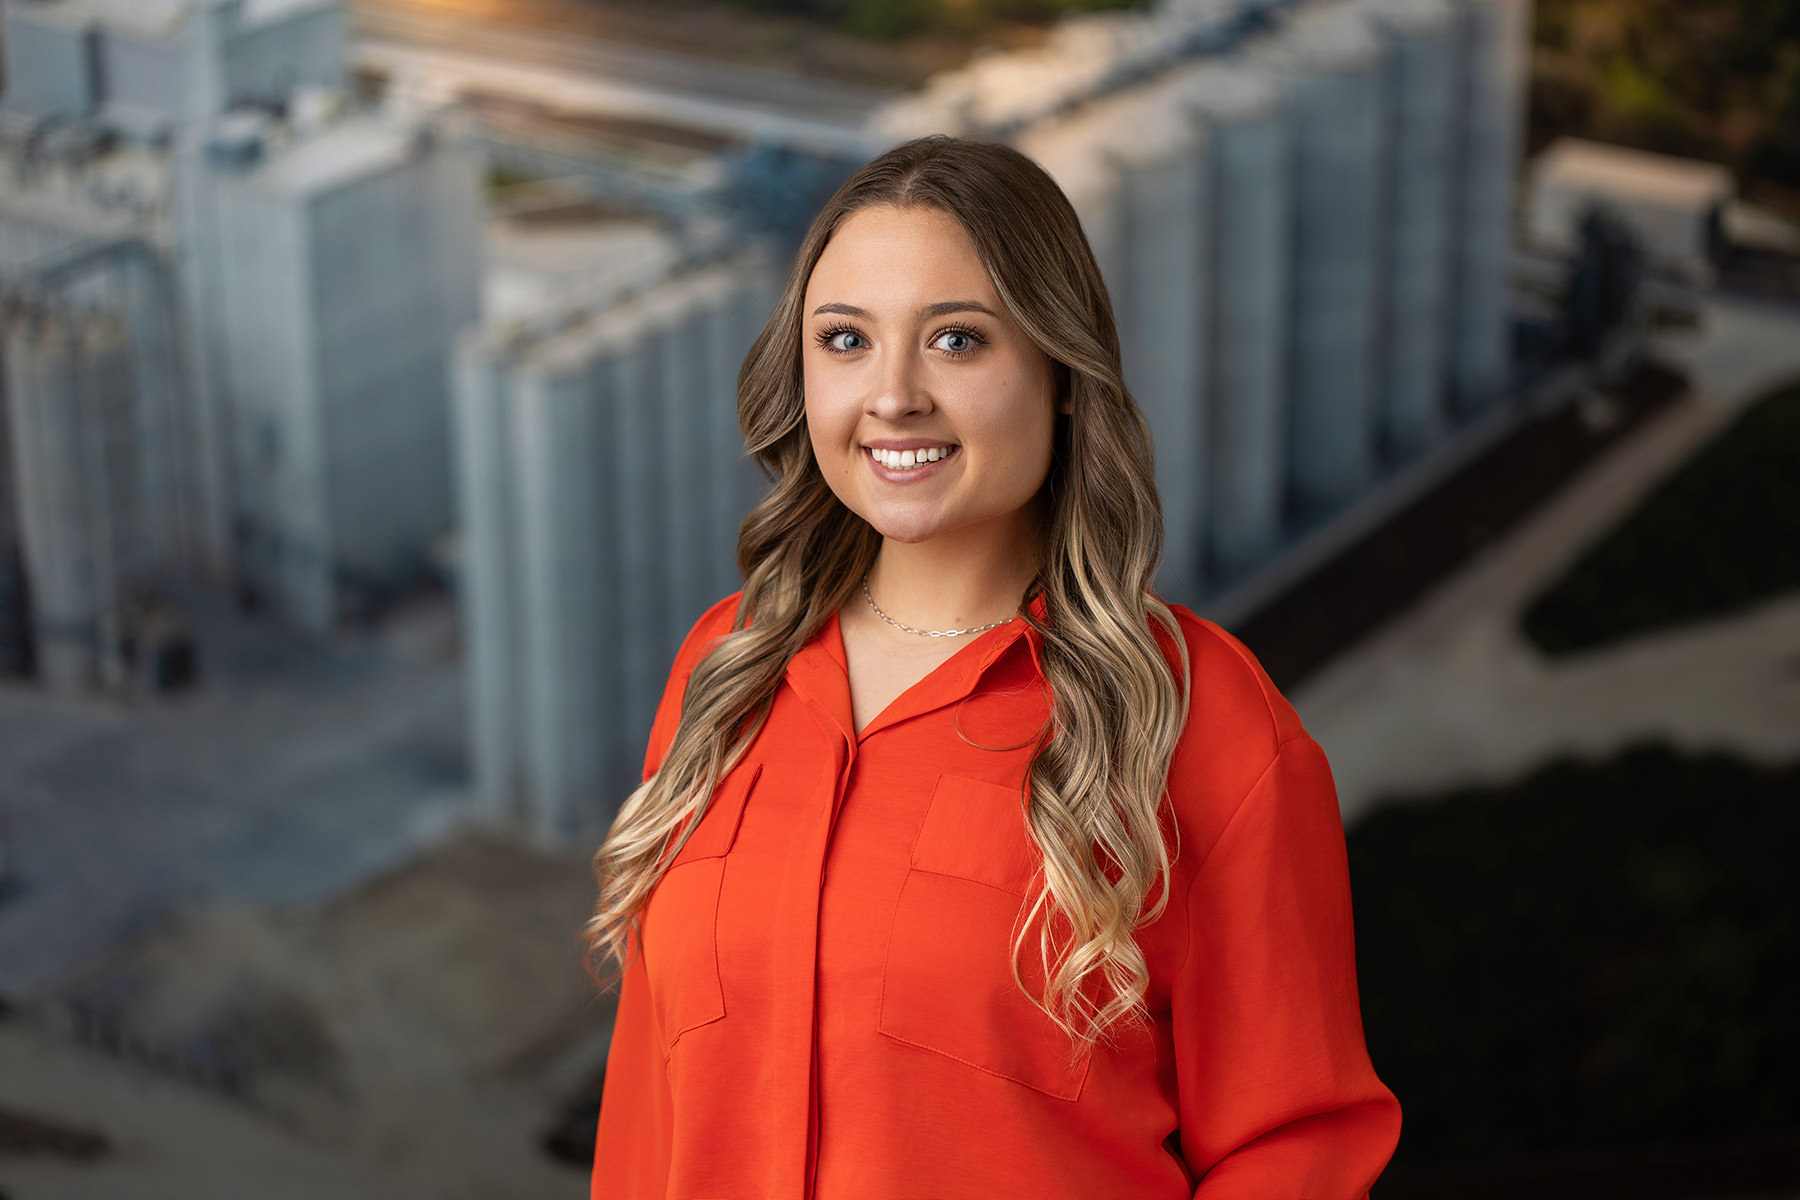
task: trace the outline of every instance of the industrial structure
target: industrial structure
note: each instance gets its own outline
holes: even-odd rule
[[[4,294],[6,361],[0,476],[0,652],[27,631],[28,652],[8,655],[13,669],[30,660],[47,687],[68,692],[122,682],[174,587],[193,582],[230,587],[308,629],[325,631],[381,589],[403,587],[451,522],[446,361],[455,335],[479,315],[479,180],[473,159],[431,135],[429,122],[347,111],[344,13],[337,0],[8,0],[4,10],[7,89],[0,104],[0,289]]]
[[[1508,266],[1529,0],[1167,0],[1153,11],[1070,17],[1038,48],[984,55],[872,115],[866,152],[937,131],[1012,142],[1044,164],[1071,197],[1099,261],[1117,313],[1127,383],[1152,427],[1165,520],[1164,594],[1198,608],[1270,570],[1300,541],[1407,469],[1453,450],[1508,389]],[[736,450],[733,373],[768,308],[760,267],[715,265],[621,301],[573,306],[566,333],[522,336],[497,328],[464,344],[456,369],[473,754],[488,809],[556,836],[601,828],[633,784],[666,666],[695,612],[738,586],[731,551],[738,521],[756,496],[755,479],[717,480]],[[702,311],[715,334],[675,339],[710,365],[678,371],[668,329]]]
[[[1736,197],[1736,180],[1724,166],[1572,138],[1562,138],[1551,144],[1531,164],[1525,222],[1525,234],[1539,249],[1568,253],[1576,250],[1584,217],[1598,207],[1627,222],[1656,267],[1679,278],[1702,284],[1713,281],[1727,238],[1727,216]]]
[[[471,687],[470,728],[478,791],[492,816],[550,836],[588,834],[609,815],[641,770],[643,747],[672,657],[696,612],[740,586],[735,551],[737,524],[762,491],[763,481],[744,451],[733,401],[739,364],[774,302],[768,260],[754,249],[741,254],[676,264],[665,279],[638,291],[616,286],[559,308],[555,323],[498,323],[472,334],[460,349],[455,370],[457,458],[462,518],[462,600]]]
[[[0,121],[14,169],[0,185],[0,256],[7,300],[6,504],[0,506],[0,606],[29,594],[40,656],[67,683],[104,674],[105,633],[157,577],[196,571],[319,631],[423,573],[437,536],[455,526],[476,782],[487,812],[558,837],[604,824],[634,780],[665,668],[695,612],[736,587],[735,532],[763,485],[741,452],[733,403],[737,367],[767,313],[781,257],[845,153],[840,129],[825,154],[804,148],[805,121],[772,124],[800,142],[748,146],[712,127],[682,131],[679,104],[558,142],[538,115],[474,102],[463,125],[415,112],[447,60],[382,45],[396,102],[381,113],[345,111],[345,18],[337,0],[6,0],[8,80]],[[1165,0],[1153,9],[1066,18],[1040,47],[983,55],[866,117],[862,154],[933,131],[1009,141],[1043,162],[1075,202],[1117,308],[1127,383],[1151,424],[1165,514],[1164,594],[1199,608],[1267,576],[1302,542],[1409,470],[1452,454],[1508,390],[1508,276],[1529,0]],[[607,249],[588,270],[509,278],[486,266],[477,156],[517,172],[551,172],[605,210],[591,234]],[[27,589],[8,588],[6,545],[17,543]],[[515,77],[458,58],[467,81]]]
[[[452,526],[447,369],[456,336],[480,316],[480,186],[475,162],[433,136],[428,125],[398,126],[371,116],[348,117],[299,130],[253,111],[238,115],[186,149],[188,274],[195,315],[197,382],[230,413],[235,567],[238,583],[305,628],[324,631],[428,571],[432,543]]]
[[[1126,380],[1153,430],[1168,538],[1160,585],[1167,595],[1198,604],[1263,569],[1300,535],[1345,509],[1396,471],[1442,448],[1506,392],[1509,258],[1530,0],[1333,0],[1166,3],[1147,15],[1106,14],[1064,24],[1042,48],[980,58],[877,114],[873,127],[887,144],[935,131],[1010,140],[1044,164],[1075,202],[1118,310]]]

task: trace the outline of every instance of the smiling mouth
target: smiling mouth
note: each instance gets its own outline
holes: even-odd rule
[[[897,451],[870,447],[866,450],[876,462],[891,470],[903,471],[917,469],[941,460],[955,452],[960,447],[952,445],[914,450]]]

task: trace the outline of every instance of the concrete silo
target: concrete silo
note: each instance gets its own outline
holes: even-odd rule
[[[1156,476],[1164,512],[1164,555],[1157,586],[1167,595],[1192,598],[1201,586],[1206,473],[1204,374],[1208,328],[1207,292],[1210,165],[1205,132],[1186,107],[1178,78],[1167,77],[1153,84],[1105,97],[1023,140],[1074,198],[1106,278],[1118,329],[1125,382],[1148,423],[1156,455]]]
[[[1382,353],[1377,361],[1376,396],[1378,445],[1385,462],[1409,461],[1441,437],[1447,384],[1444,355],[1447,308],[1452,132],[1457,84],[1454,75],[1455,27],[1447,0],[1362,0],[1360,6],[1387,47],[1386,67],[1390,94],[1384,250],[1387,257],[1386,282],[1378,314]]]
[[[748,316],[759,314],[768,292],[766,263],[752,252],[628,295],[610,295],[544,323],[542,333],[495,327],[463,340],[455,363],[458,490],[463,537],[464,621],[471,676],[471,738],[483,803],[490,812],[556,837],[593,833],[637,782],[649,727],[675,650],[697,613],[738,585],[717,588],[717,550],[734,547],[741,485],[709,460],[733,392],[720,392],[719,366],[729,361],[733,380]]]
[[[518,817],[529,787],[523,751],[522,644],[520,545],[513,478],[512,377],[507,344],[476,328],[461,339],[452,363],[452,438],[460,547],[456,590],[468,678],[468,733],[476,795],[494,817]]]
[[[629,775],[618,744],[610,735],[621,713],[614,667],[622,643],[629,644],[619,598],[619,572],[628,568],[618,557],[614,466],[643,455],[616,452],[606,375],[614,360],[579,344],[550,345],[519,371],[512,396],[513,470],[518,544],[520,744],[528,787],[519,805],[534,829],[554,836],[574,834],[601,818],[602,801]]]
[[[1205,62],[1179,71],[1181,100],[1207,130],[1210,160],[1208,241],[1212,249],[1206,275],[1209,361],[1203,367],[1204,435],[1209,451],[1205,473],[1204,527],[1209,575],[1224,583],[1257,566],[1278,548],[1282,534],[1290,283],[1293,260],[1291,130],[1280,88],[1267,72],[1245,65]]]
[[[152,561],[154,545],[146,530],[141,447],[131,343],[125,320],[113,313],[13,302],[4,318],[7,417],[13,460],[16,516],[24,566],[29,580],[39,676],[47,691],[75,696],[99,681],[105,629],[131,585],[141,580]]]
[[[1383,167],[1388,131],[1385,53],[1370,27],[1349,4],[1331,4],[1304,10],[1273,40],[1258,47],[1257,59],[1278,75],[1289,102],[1294,133],[1292,341],[1290,351],[1287,445],[1288,493],[1299,514],[1312,517],[1334,511],[1363,491],[1373,476],[1378,315],[1386,277]]]
[[[737,419],[737,378],[745,356],[766,322],[775,301],[775,287],[765,268],[727,273],[699,303],[706,361],[706,393],[701,412],[705,465],[694,486],[704,486],[707,495],[705,596],[715,600],[743,586],[736,559],[740,521],[766,493],[769,484],[753,458],[748,455]]]
[[[1525,99],[1523,87],[1531,11],[1530,0],[1453,0],[1455,35],[1453,77],[1459,82],[1452,143],[1450,327],[1446,330],[1454,411],[1464,420],[1486,410],[1503,394],[1508,380],[1509,358],[1507,309],[1514,192],[1520,153]]]

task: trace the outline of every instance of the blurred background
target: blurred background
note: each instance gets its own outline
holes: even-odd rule
[[[1012,142],[1047,166],[1077,206],[1118,310],[1128,381],[1153,430],[1168,534],[1160,590],[1236,632],[1260,658],[1332,759],[1350,846],[1365,1027],[1373,1061],[1405,1106],[1406,1131],[1377,1197],[1800,1197],[1800,913],[1789,866],[1800,839],[1800,6],[1781,0],[3,0],[0,201],[0,1197],[460,1198],[585,1196],[613,1006],[580,969],[577,932],[595,897],[589,859],[632,781],[674,648],[702,608],[736,588],[735,528],[762,488],[735,429],[735,375],[811,214],[854,166],[904,138],[937,130]]]

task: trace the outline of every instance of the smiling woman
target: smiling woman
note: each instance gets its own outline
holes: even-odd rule
[[[1037,542],[1038,515],[1032,503],[1048,475],[1057,402],[1049,359],[1006,313],[969,237],[955,218],[935,208],[882,206],[863,209],[846,220],[815,265],[806,293],[810,342],[803,359],[806,419],[816,457],[830,487],[846,505],[896,546],[889,556],[905,555],[910,565],[892,574],[927,582],[929,592],[907,598],[915,612],[943,606],[942,573],[926,570],[924,558],[985,558],[980,542],[1012,560]],[[1014,565],[1019,595],[1037,564],[1029,556]],[[939,467],[920,469],[920,451]]]
[[[1368,1063],[1358,1013],[1343,835],[1325,757],[1248,651],[1220,627],[1153,593],[1162,530],[1147,432],[1124,386],[1107,292],[1069,202],[1037,165],[1005,146],[930,137],[898,147],[856,172],[814,221],[782,298],[739,372],[739,424],[775,482],[740,531],[744,588],[703,613],[678,655],[651,734],[644,775],[596,857],[601,897],[587,936],[624,970],[592,1179],[594,1197],[1305,1197],[1362,1198],[1395,1146],[1400,1110]]]

